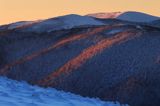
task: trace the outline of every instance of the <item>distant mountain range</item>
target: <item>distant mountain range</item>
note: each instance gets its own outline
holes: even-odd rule
[[[139,12],[129,11],[127,12],[119,12],[105,13],[101,13],[89,14],[86,16],[91,16],[92,17],[104,19],[109,18],[114,18],[127,21],[138,22],[149,22],[154,21],[160,19],[160,17],[153,16],[148,14],[143,13]]]
[[[39,33],[44,32],[50,32],[58,30],[66,29],[70,29],[74,27],[85,26],[90,26],[105,25],[105,24],[93,18],[89,17],[82,16],[73,14],[70,15],[62,16],[48,19],[39,21],[28,21],[18,22],[3,26],[2,27],[12,30],[13,29],[17,29],[17,28],[24,32],[35,32]]]
[[[22,30],[20,31],[35,32],[49,32],[57,30],[65,29],[69,29],[74,27],[85,26],[91,26],[96,25],[94,26],[100,25],[104,25],[107,23],[103,23],[101,19],[115,19],[132,22],[150,22],[158,20],[160,20],[160,17],[152,16],[144,13],[136,12],[113,12],[111,13],[101,13],[89,14],[85,16],[75,15],[77,14],[72,14],[64,16],[57,17],[44,20],[32,21],[22,21],[1,26],[0,29],[1,30],[5,29],[4,30],[8,29],[12,30],[13,29],[19,28]],[[98,19],[100,20],[97,20]]]
[[[82,96],[97,97],[103,100],[107,100],[118,101],[124,104],[128,104],[132,106],[155,106],[160,104],[160,65],[160,35],[160,27],[154,24],[159,22],[159,17],[155,17],[150,15],[136,12],[127,12],[125,13],[112,13],[119,16],[110,15],[106,18],[97,17],[90,15],[86,16],[74,15],[74,14],[52,18],[44,20],[32,21],[23,21],[0,26],[0,75],[8,77],[17,80],[23,80],[33,84],[45,87],[54,87],[54,88],[82,95]]]

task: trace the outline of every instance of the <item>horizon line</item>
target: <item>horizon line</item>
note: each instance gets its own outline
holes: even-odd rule
[[[71,13],[66,14],[68,13],[64,14],[52,16],[49,16],[45,18],[41,18],[37,19],[39,18],[35,19],[37,18],[33,19],[26,19],[22,20],[24,19],[20,20],[14,20],[16,21],[9,22],[2,24],[0,22],[0,26],[6,25],[19,22],[28,21],[35,21],[46,20],[47,19],[59,17],[68,15],[72,15],[72,14],[76,15],[85,16],[91,14],[105,13],[110,13],[119,12],[123,14],[123,13],[130,12],[135,12],[142,13],[148,15],[154,16],[155,17],[159,17],[160,19],[160,16],[159,15],[155,15],[148,13],[140,11],[137,11],[130,10],[126,11],[118,11],[104,12],[94,12],[85,14]]]

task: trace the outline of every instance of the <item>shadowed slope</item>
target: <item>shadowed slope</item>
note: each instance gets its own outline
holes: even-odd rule
[[[5,74],[7,73],[7,69],[8,70],[12,67],[18,64],[21,64],[27,61],[33,60],[32,59],[45,54],[46,53],[47,53],[52,50],[60,47],[65,45],[66,44],[74,41],[77,40],[83,39],[90,36],[91,35],[93,35],[109,28],[112,28],[107,26],[106,27],[102,27],[93,29],[93,30],[86,33],[87,32],[80,34],[76,35],[72,35],[72,36],[61,40],[49,47],[42,50],[38,52],[36,52],[28,56],[26,56],[13,62],[13,63],[5,65],[4,68],[3,67],[0,71],[1,74]]]
[[[158,100],[160,99],[159,91],[160,87],[158,83],[160,82],[160,77],[159,62],[157,63],[160,51],[158,48],[160,47],[160,38],[159,33],[155,33],[146,33],[140,36],[135,38],[113,46],[108,49],[104,50],[99,54],[93,57],[88,60],[80,67],[76,69],[68,74],[63,74],[53,80],[53,87],[54,87],[86,96],[90,95],[92,97],[99,97],[105,100],[117,100],[123,103],[127,103],[134,106],[151,106],[155,104],[157,105],[159,104]]]
[[[97,54],[102,52],[103,50],[108,48],[114,45],[115,44],[121,43],[125,41],[133,38],[137,36],[137,34],[136,30],[132,31],[128,31],[120,33],[110,38],[103,39],[97,43],[97,44],[90,47],[82,51],[83,52],[76,57],[69,61],[64,65],[56,71],[51,74],[47,77],[43,79],[43,80],[39,82],[41,85],[48,86],[54,86],[54,79],[57,79],[55,78],[62,76],[60,75],[65,75],[65,76],[79,67],[84,64],[87,60],[91,58]],[[55,83],[57,83],[56,81]]]

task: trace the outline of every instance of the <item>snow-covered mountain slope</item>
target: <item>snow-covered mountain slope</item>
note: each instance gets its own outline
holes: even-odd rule
[[[115,18],[121,14],[123,13],[121,12],[112,12],[110,13],[96,13],[85,15],[88,16],[102,19],[112,18]]]
[[[32,26],[25,29],[22,31],[37,32],[49,32],[57,30],[66,29],[70,29],[74,27],[85,26],[92,26],[103,25],[105,24],[101,22],[90,17],[77,15],[72,14],[70,15],[62,16],[58,17],[45,20],[42,21],[36,24],[32,25]]]
[[[102,13],[88,14],[87,16],[95,17],[96,18],[103,19],[114,18],[126,21],[137,22],[149,22],[160,19],[160,17],[153,16],[148,14],[143,13],[139,12],[129,11],[127,12],[120,12],[106,13]]]
[[[150,23],[148,24],[151,24],[153,26],[160,27],[160,18],[159,20],[153,21]]]
[[[13,29],[25,27],[32,25],[41,21],[19,21],[21,22],[16,22],[8,25],[8,29]]]
[[[61,16],[57,17],[44,20],[32,21],[23,21],[10,24],[6,25],[4,25],[0,26],[0,30],[5,30],[9,29],[7,30],[17,29],[24,32],[35,32],[39,33],[44,32],[49,32],[57,30],[68,29],[70,29],[76,27],[87,26],[91,26],[104,25],[104,23],[100,21],[94,19],[94,18],[86,16],[82,16],[73,14],[69,15]]]
[[[124,13],[119,15],[117,18],[118,19],[125,20],[126,21],[139,22],[149,22],[160,19],[160,17],[158,17],[147,14],[139,12],[134,12],[130,11],[128,12],[124,12]]]
[[[12,80],[2,77],[0,77],[0,105],[3,106],[122,106],[117,102],[105,102],[101,101],[98,99],[83,98],[83,97],[69,93],[66,93],[62,91],[58,91],[52,88],[41,88],[37,86],[32,86],[24,82],[20,82]],[[128,105],[123,105],[123,106],[127,106]]]
[[[42,20],[39,20],[35,21],[21,21],[9,24],[3,25],[0,26],[0,31],[11,30],[15,29],[19,29],[20,27],[20,29],[31,26],[34,24],[35,24],[41,21]]]

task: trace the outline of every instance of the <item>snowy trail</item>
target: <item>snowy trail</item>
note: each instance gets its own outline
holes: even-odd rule
[[[62,91],[58,91],[54,89],[48,88],[46,89],[35,86],[28,85],[27,83],[21,82],[16,81],[12,80],[2,77],[0,77],[0,105],[3,106],[119,106],[121,105],[117,102],[104,102],[97,99],[84,98],[80,96],[69,93],[66,93]]]

